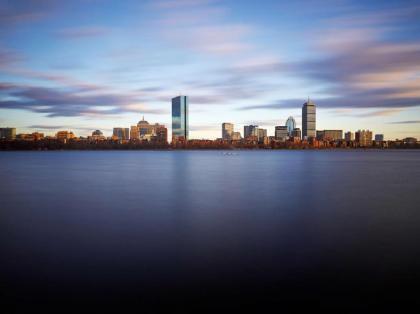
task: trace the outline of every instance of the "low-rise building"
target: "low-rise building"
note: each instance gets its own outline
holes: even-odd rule
[[[351,132],[349,131],[345,133],[345,141],[348,141],[349,142],[354,140],[354,134]]]
[[[275,126],[275,139],[281,141],[286,141],[288,138],[288,130],[287,126]]]
[[[372,132],[368,130],[360,130],[355,133],[355,140],[361,148],[362,147],[367,147],[372,146]]]
[[[11,140],[17,139],[16,138],[16,128],[0,128],[0,139]]]
[[[72,139],[76,137],[74,133],[71,131],[58,131],[56,134],[56,138],[57,140],[66,141]]]
[[[320,131],[316,131],[316,136],[317,140],[322,141],[333,141],[342,140],[343,136],[343,131],[341,130],[318,130]]]

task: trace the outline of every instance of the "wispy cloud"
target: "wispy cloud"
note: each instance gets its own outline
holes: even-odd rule
[[[161,114],[167,112],[158,108],[149,108],[141,104],[140,95],[133,93],[113,93],[103,91],[99,92],[95,89],[81,91],[77,87],[69,86],[62,88],[49,88],[8,83],[0,83],[0,109],[22,109],[45,114],[49,117],[90,116],[117,115],[127,112],[132,112],[140,110],[145,113]]]
[[[0,2],[0,25],[3,27],[11,27],[18,23],[33,22],[40,20],[48,16],[53,9],[57,3],[52,0],[16,0],[12,1],[2,0]]]
[[[420,124],[420,120],[408,120],[404,121],[398,121],[388,122],[388,124]]]
[[[87,26],[85,27],[77,27],[69,28],[58,30],[54,32],[57,37],[67,39],[73,39],[86,38],[102,36],[108,34],[110,31],[110,29],[104,27],[92,26]]]
[[[186,48],[198,52],[217,55],[229,55],[240,52],[249,51],[252,47],[251,41],[247,40],[250,35],[254,32],[254,27],[249,24],[234,23],[225,21],[226,9],[217,1],[191,0],[181,0],[179,1],[159,1],[153,5],[157,14],[157,20],[156,25],[163,38],[184,49]]]
[[[24,60],[24,58],[22,54],[16,51],[2,48],[0,48],[0,68],[4,69],[7,68],[14,66],[18,63]]]

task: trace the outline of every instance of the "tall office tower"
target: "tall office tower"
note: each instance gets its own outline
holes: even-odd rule
[[[355,141],[358,142],[361,147],[365,147],[372,146],[372,132],[368,130],[360,130],[355,133]]]
[[[0,128],[0,139],[13,140],[16,138],[16,128]]]
[[[286,141],[288,137],[288,131],[287,126],[275,126],[275,139],[278,140],[282,141]]]
[[[296,123],[295,119],[291,116],[287,119],[285,126],[287,127],[288,135],[291,136],[292,136],[293,131],[296,127]]]
[[[231,140],[233,135],[234,129],[234,125],[231,123],[223,123],[222,126],[222,136],[223,140]]]
[[[247,125],[249,126],[244,126],[244,138],[246,138],[250,136],[254,136],[258,137],[258,126],[256,125]]]
[[[309,137],[315,138],[316,136],[316,108],[315,103],[313,103],[309,98],[308,101],[303,104],[302,111],[302,134],[303,138],[311,138]]]
[[[188,96],[179,96],[172,99],[172,140],[188,140],[189,133],[188,126]]]
[[[128,140],[129,138],[129,128],[114,128],[113,131],[113,136],[117,137],[120,140]]]
[[[350,132],[346,132],[345,135],[345,141],[353,141],[354,139],[354,135],[353,133],[349,131]]]

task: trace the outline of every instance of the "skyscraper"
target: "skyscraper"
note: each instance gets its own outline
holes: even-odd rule
[[[188,140],[189,133],[188,126],[188,96],[179,96],[172,99],[172,140]]]
[[[308,101],[303,104],[302,111],[302,134],[303,138],[307,137],[308,138],[310,137],[315,138],[316,136],[316,108],[315,103],[313,103],[309,98]]]
[[[296,127],[296,123],[295,119],[291,116],[287,119],[285,126],[286,125],[289,137],[290,136],[292,136],[292,133],[293,131]]]
[[[231,140],[234,130],[234,125],[231,123],[223,123],[222,126],[222,136],[223,140]]]

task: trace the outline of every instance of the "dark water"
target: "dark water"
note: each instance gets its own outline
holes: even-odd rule
[[[63,312],[71,309],[104,308],[146,313],[171,308],[169,312],[241,309],[263,312],[296,311],[303,308],[335,309],[342,313],[393,307],[398,310],[419,303],[420,253],[420,151],[242,151],[229,156],[219,151],[163,152],[112,152],[0,152],[0,268],[1,304],[16,313],[28,308]]]

